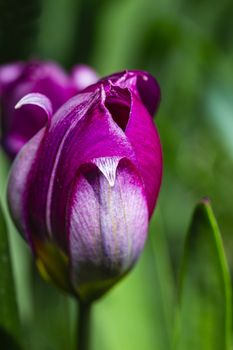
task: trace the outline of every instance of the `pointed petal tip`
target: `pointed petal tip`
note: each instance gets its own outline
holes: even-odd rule
[[[52,105],[50,99],[46,96],[42,94],[38,93],[29,93],[19,100],[17,104],[15,105],[15,109],[19,109],[26,105],[33,105],[38,107],[42,109],[46,114],[49,119],[51,117],[53,112]]]
[[[94,158],[93,162],[99,169],[105,177],[107,180],[110,186],[110,187],[114,187],[115,184],[116,174],[117,167],[121,158],[122,157],[103,157],[95,159]]]

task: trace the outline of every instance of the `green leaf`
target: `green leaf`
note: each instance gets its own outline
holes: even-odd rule
[[[38,22],[37,19],[40,13],[40,0],[2,0],[0,3],[0,50],[1,54],[0,57],[0,62],[5,62],[15,60],[24,59],[28,57],[32,52],[32,47],[34,44],[35,35],[37,31]]]
[[[182,350],[226,350],[230,348],[231,342],[231,286],[229,273],[219,230],[212,210],[208,200],[204,199],[196,208],[191,224],[186,241],[183,259],[180,290],[180,307],[179,320],[178,343],[177,349]]]
[[[16,301],[14,283],[12,271],[11,262],[9,251],[8,240],[5,222],[2,211],[0,207],[0,344],[8,344],[6,349],[14,349],[19,338],[20,334],[20,328],[17,305]]]

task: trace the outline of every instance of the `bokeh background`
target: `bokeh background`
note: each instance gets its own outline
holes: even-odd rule
[[[164,154],[164,177],[158,205],[153,218],[145,251],[134,271],[102,300],[95,305],[93,324],[93,349],[124,350],[150,349],[167,350],[172,348],[173,324],[175,316],[178,275],[184,239],[194,206],[198,200],[204,196],[210,197],[222,234],[230,270],[233,275],[232,235],[233,219],[233,84],[233,28],[232,24],[233,2],[225,0],[188,1],[176,0],[122,0],[116,1],[98,0],[0,0],[0,63],[33,58],[56,60],[68,70],[76,63],[85,63],[94,67],[100,76],[126,69],[146,69],[158,79],[162,92],[162,102],[156,117]],[[71,347],[75,334],[75,321],[76,307],[73,301],[42,281],[35,271],[27,248],[10,223],[11,247],[21,317],[23,321],[25,338],[28,348],[38,350],[66,350]],[[5,155],[1,152],[0,175],[1,193],[3,198],[9,165]]]

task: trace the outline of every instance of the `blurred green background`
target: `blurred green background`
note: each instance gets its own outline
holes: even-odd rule
[[[232,184],[233,170],[233,30],[232,22],[233,2],[225,0],[188,1],[122,0],[118,1],[94,0],[21,0],[0,0],[0,63],[22,59],[36,58],[58,60],[67,70],[77,63],[91,64],[101,76],[124,69],[141,69],[150,71],[159,81],[162,92],[162,101],[156,118],[164,153],[164,177],[158,205],[151,224],[149,240],[142,257],[134,271],[101,301],[96,304],[94,311],[94,326],[93,349],[118,349],[127,350],[148,349],[171,350],[172,328],[179,268],[185,235],[195,203],[203,196],[210,197],[221,229],[230,269],[233,276],[232,234],[233,220],[233,188]],[[29,349],[62,350],[69,349],[75,330],[75,305],[72,301],[41,281],[37,275],[31,272],[27,262],[28,250],[11,226],[11,239],[21,317],[24,321],[25,338]],[[1,192],[3,196],[8,166],[6,158],[1,153]]]

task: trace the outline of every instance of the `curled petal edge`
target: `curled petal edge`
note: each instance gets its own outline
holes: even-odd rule
[[[26,105],[32,105],[36,106],[40,108],[45,112],[48,119],[49,121],[53,113],[52,103],[48,97],[40,93],[29,93],[19,100],[17,104],[15,105],[15,109],[19,109]]]

